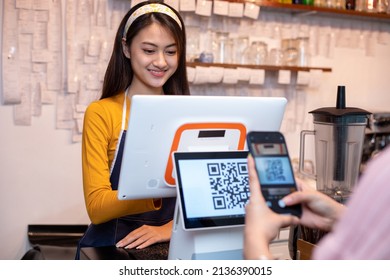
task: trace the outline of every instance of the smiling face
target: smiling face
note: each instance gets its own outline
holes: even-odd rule
[[[132,41],[130,47],[123,42],[123,50],[126,57],[130,59],[131,64],[134,74],[130,89],[130,94],[163,94],[163,86],[166,82],[174,73],[177,69],[179,56],[176,43],[174,38],[170,32],[157,23],[152,23],[137,34]]]

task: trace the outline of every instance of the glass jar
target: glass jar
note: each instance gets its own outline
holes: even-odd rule
[[[279,66],[283,65],[284,61],[284,55],[282,50],[281,49],[273,48],[269,51],[268,58],[268,64],[271,65]]]
[[[308,67],[310,63],[309,64],[310,59],[309,46],[309,38],[307,37],[300,37],[295,39],[295,44],[296,48],[298,51],[298,55],[297,66],[304,67]]]
[[[283,39],[281,43],[281,47],[283,52],[284,63],[283,64],[287,66],[297,66],[298,62],[298,50],[296,47],[296,40],[292,38],[288,38],[290,39]]]
[[[289,47],[289,48],[284,49],[283,58],[284,58],[284,62],[283,64],[287,66],[297,66],[298,62],[298,51],[297,49],[293,47]]]
[[[293,66],[308,67],[310,63],[309,42],[309,37],[299,37],[297,38],[286,39],[282,40],[282,48],[284,55],[284,59],[285,65],[289,66]]]
[[[187,28],[186,26],[186,36],[187,34],[186,43],[186,60],[188,61],[192,61],[196,60],[199,56],[200,51],[199,50],[199,46],[200,44],[199,39],[200,35],[200,31],[199,27],[192,26],[188,26]]]
[[[246,50],[244,54],[245,62],[245,64],[254,65],[258,65],[265,64],[267,59],[268,51],[267,47],[268,48],[267,44],[261,41],[253,41],[249,47]]]
[[[233,40],[228,37],[229,34],[226,32],[217,32],[215,35],[215,46],[216,44],[215,61],[217,63],[231,63],[232,59],[232,54]]]
[[[245,63],[244,60],[244,53],[249,44],[249,38],[247,37],[238,37],[234,39],[233,48],[233,59],[232,63],[238,64],[242,64]]]

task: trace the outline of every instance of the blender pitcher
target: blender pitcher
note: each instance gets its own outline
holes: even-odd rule
[[[314,131],[303,130],[301,133],[300,142],[299,172],[316,180],[317,189],[342,203],[348,198],[358,178],[366,126],[368,122],[368,117],[371,113],[362,109],[356,108],[347,108],[345,105],[345,86],[338,86],[336,107],[324,107],[308,112],[313,114],[314,124]],[[311,174],[304,171],[305,137],[310,134],[315,136],[315,166],[316,174]]]

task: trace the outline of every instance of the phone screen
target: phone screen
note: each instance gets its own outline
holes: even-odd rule
[[[280,207],[278,201],[288,194],[297,190],[296,184],[285,140],[282,134],[278,132],[250,132],[248,135],[248,143],[249,149],[255,161],[255,164],[258,176],[261,186],[262,193],[269,207],[276,212],[282,214],[292,214],[297,216],[301,216],[301,206],[299,205],[291,207]]]

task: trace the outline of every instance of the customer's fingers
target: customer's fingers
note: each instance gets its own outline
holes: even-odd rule
[[[255,166],[255,163],[253,157],[249,154],[247,159],[248,163],[249,178],[250,198],[253,202],[253,200],[258,201],[264,201],[264,199],[261,193],[260,186]]]

